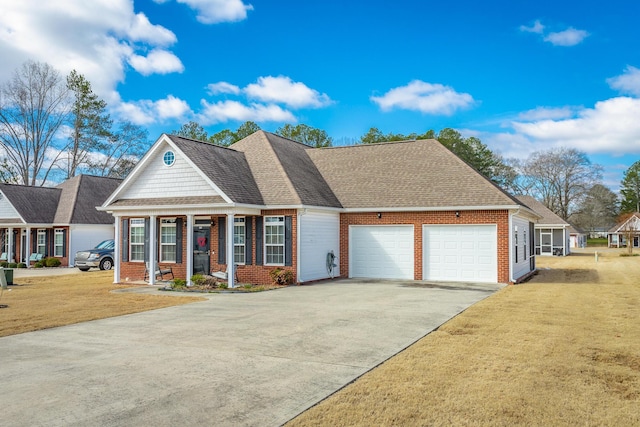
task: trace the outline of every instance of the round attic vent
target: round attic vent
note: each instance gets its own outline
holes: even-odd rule
[[[175,162],[175,154],[171,151],[166,151],[163,157],[163,161],[166,166],[172,166]]]

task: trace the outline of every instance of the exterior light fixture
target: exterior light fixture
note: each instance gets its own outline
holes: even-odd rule
[[[455,214],[455,215],[458,219],[460,216],[460,211],[456,211]]]
[[[380,212],[377,213],[377,218],[380,219],[381,219],[382,215],[382,213]]]

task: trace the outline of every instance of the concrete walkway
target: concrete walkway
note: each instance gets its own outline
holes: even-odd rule
[[[411,344],[472,304],[491,295],[499,286],[435,286],[396,282],[342,281],[249,294],[216,294],[201,302],[7,337],[0,339],[0,425],[93,426],[275,426],[280,425]]]

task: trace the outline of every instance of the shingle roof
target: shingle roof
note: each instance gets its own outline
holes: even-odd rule
[[[186,156],[230,198],[237,203],[263,205],[263,198],[244,154],[238,151],[208,143],[189,139],[173,135],[167,135]]]
[[[609,233],[616,233],[622,230],[626,223],[632,220],[635,220],[634,227],[631,227],[635,229],[638,220],[640,220],[640,213],[638,212],[633,212],[629,217],[613,226],[608,232]]]
[[[308,150],[309,155],[320,172],[344,208],[416,208],[499,206],[517,206],[518,202],[463,161],[436,140],[411,141],[316,149]]]
[[[538,224],[551,225],[567,226],[571,225],[566,221],[564,220],[548,208],[542,203],[530,196],[523,195],[519,195],[515,197],[523,204],[531,209],[538,214],[543,217],[535,222]]]
[[[40,187],[10,184],[0,183],[0,190],[4,194],[26,223],[39,224],[49,224],[53,223],[61,193],[60,189],[48,187]]]
[[[79,175],[68,180],[55,187],[61,190],[60,200],[58,204],[54,219],[55,224],[113,224],[113,216],[105,212],[96,210],[96,207],[101,205],[118,186],[123,180],[107,177],[102,177],[87,175]]]
[[[265,131],[259,131],[230,146],[231,149],[243,152],[258,184],[266,205],[301,205],[331,207],[341,207],[340,202],[313,162],[308,153],[314,150],[310,147]]]
[[[120,199],[112,203],[110,206],[120,207],[129,206],[158,206],[179,205],[183,206],[188,205],[217,204],[226,204],[226,201],[220,196],[202,196],[200,197],[188,197],[156,198],[134,199]]]

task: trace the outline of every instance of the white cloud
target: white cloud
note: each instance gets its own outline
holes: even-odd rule
[[[419,80],[415,80],[404,86],[395,88],[390,90],[381,97],[371,96],[370,99],[380,107],[384,111],[389,111],[393,109],[399,109],[419,111],[426,114],[443,115],[451,115],[457,110],[471,107],[475,102],[470,94],[456,92],[453,88],[439,84],[435,84],[424,82]]]
[[[293,123],[297,122],[296,117],[289,111],[283,109],[279,106],[271,104],[272,105],[254,104],[246,105],[236,101],[226,100],[213,103],[209,103],[205,100],[200,101],[204,110],[199,114],[199,121],[204,125],[234,121],[278,122],[286,122]]]
[[[155,49],[150,51],[146,57],[140,55],[132,54],[129,59],[129,64],[137,71],[141,74],[146,76],[154,73],[161,74],[166,74],[174,72],[181,72],[185,69],[179,58],[172,53],[168,51],[160,49]]]
[[[151,24],[148,18],[142,13],[137,13],[131,21],[128,33],[132,41],[140,41],[158,45],[173,45],[177,40],[175,34],[171,31],[159,25],[155,25]]]
[[[623,93],[629,94],[640,97],[640,69],[632,66],[627,66],[623,74],[622,75],[607,79],[607,82],[611,88],[619,91]]]
[[[170,95],[165,98],[156,101],[148,100],[141,100],[130,102],[121,102],[117,108],[117,111],[120,116],[138,125],[146,125],[172,119],[180,119],[192,115],[192,111],[185,101]]]
[[[227,82],[219,82],[217,83],[212,83],[207,85],[208,93],[212,95],[221,94],[232,94],[236,95],[240,94],[241,90],[238,86],[232,84]]]
[[[582,42],[585,38],[589,36],[588,32],[584,30],[579,30],[571,27],[563,31],[557,32],[553,32],[544,37],[544,41],[550,42],[555,46],[574,46]]]
[[[574,114],[575,107],[564,106],[556,108],[539,107],[518,114],[518,120],[529,121],[535,121],[547,119],[563,119],[572,117]]]
[[[178,3],[184,4],[196,11],[197,15],[196,19],[203,24],[211,24],[225,22],[235,22],[247,19],[247,10],[253,10],[253,6],[249,4],[244,4],[243,0],[177,0]],[[157,3],[164,3],[169,0],[153,0]]]
[[[545,26],[541,24],[540,20],[536,20],[532,26],[530,27],[523,25],[520,26],[520,31],[541,34],[543,33]]]
[[[281,103],[293,108],[301,108],[305,107],[318,108],[328,105],[332,102],[327,95],[310,88],[303,83],[293,81],[288,77],[284,76],[272,77],[274,76],[258,77],[257,83],[249,84],[244,90],[248,97],[265,102]]]
[[[512,126],[516,134],[525,138],[537,147],[561,146],[575,148],[590,154],[603,153],[618,155],[633,153],[640,155],[640,99],[625,97],[617,97],[595,103],[594,108],[585,108],[577,112],[576,117],[572,118],[556,120],[547,119],[526,123],[514,121]]]

